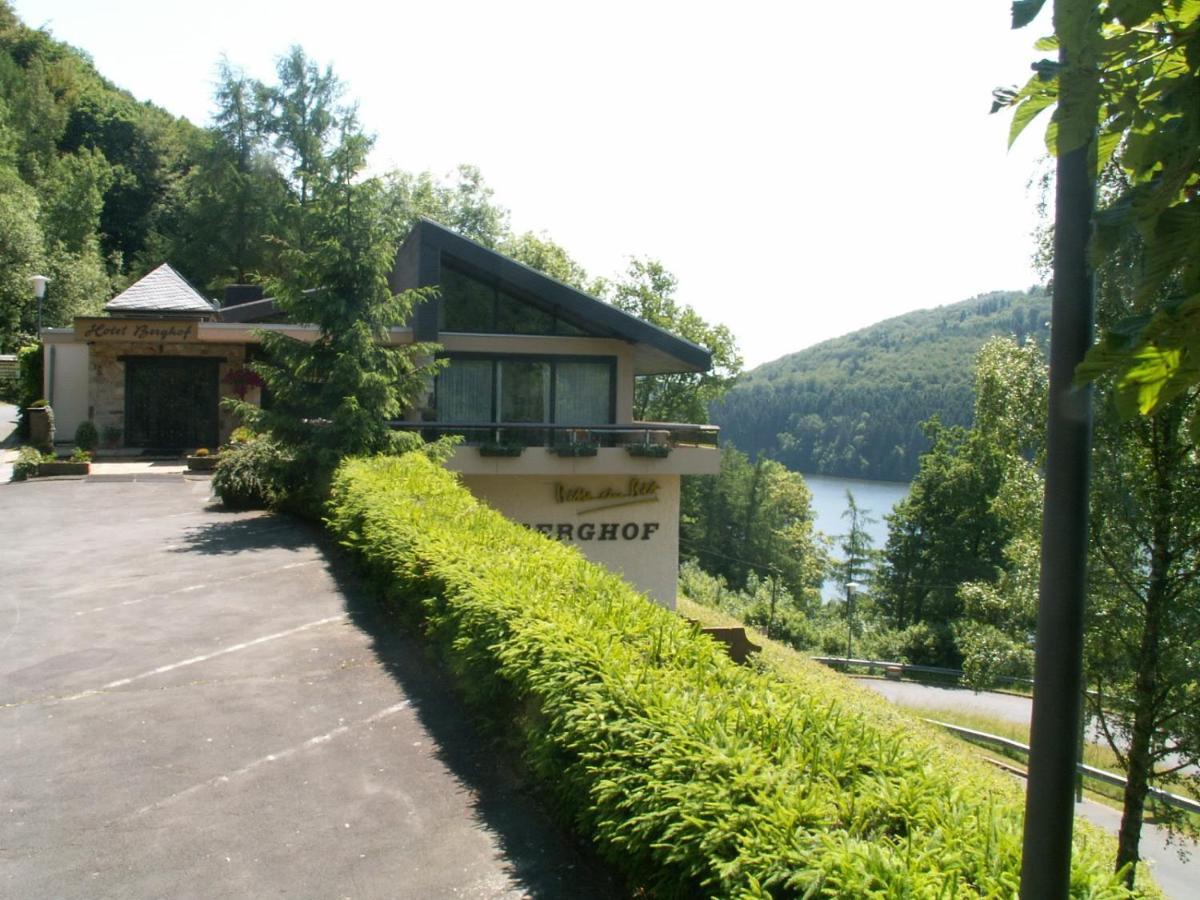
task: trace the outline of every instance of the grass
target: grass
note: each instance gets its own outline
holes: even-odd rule
[[[921,704],[901,707],[926,718],[1002,737],[1028,745],[1031,732],[1028,725],[984,714],[939,706]],[[763,660],[769,667],[782,672],[799,671],[807,660],[805,655],[787,646],[768,639],[760,632],[750,629],[751,640],[764,646]],[[706,626],[735,626],[743,624],[736,618],[681,597],[678,604],[678,612],[688,618],[696,619]],[[1084,764],[1109,772],[1125,774],[1116,756],[1108,745],[1089,742],[1084,745]],[[1085,792],[1095,800],[1117,809],[1121,809],[1122,793],[1119,787],[1090,779],[1085,779]],[[983,748],[965,739],[954,737],[955,741],[969,744],[974,748],[986,751],[984,755],[1002,756],[1025,765],[1028,759],[1021,753],[1004,751],[998,748]],[[1200,801],[1200,791],[1193,782],[1187,781],[1168,788],[1174,793]]]

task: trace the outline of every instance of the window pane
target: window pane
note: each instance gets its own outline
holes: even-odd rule
[[[556,318],[556,333],[561,335],[578,336],[587,336],[588,333],[562,318]]]
[[[495,290],[490,286],[447,266],[443,266],[440,285],[442,314],[438,329],[453,332],[488,333],[493,331],[493,309]]]
[[[531,334],[554,334],[554,317],[549,313],[504,292],[498,294],[496,325],[496,333]]]
[[[484,423],[492,421],[493,363],[488,360],[454,360],[437,375],[437,421],[451,423]]]
[[[559,362],[556,368],[555,401],[555,423],[565,425],[607,424],[612,422],[611,411],[611,367],[608,363],[588,362]]]
[[[500,420],[504,422],[518,422],[541,423],[548,422],[550,383],[550,365],[544,362],[519,362],[506,360],[500,363]]]

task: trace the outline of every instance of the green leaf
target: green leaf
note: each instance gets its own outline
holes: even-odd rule
[[[1156,408],[1165,387],[1179,367],[1181,356],[1179,349],[1161,348],[1151,345],[1143,348],[1134,354],[1134,363],[1118,381],[1118,389],[1123,392],[1136,391],[1137,410],[1144,415],[1148,414]]]
[[[1056,102],[1057,98],[1056,94],[1050,91],[1044,91],[1028,97],[1016,107],[1010,128],[1008,144],[1010,149],[1020,134],[1037,115]]]
[[[1162,8],[1161,0],[1112,0],[1107,11],[1126,28],[1133,28],[1144,23]]]
[[[1018,29],[1024,27],[1035,19],[1044,5],[1045,0],[1014,0],[1011,7],[1012,23],[1012,29]]]
[[[1098,177],[1113,156],[1123,136],[1121,131],[1104,131],[1099,137],[1097,147],[1095,174]]]
[[[1021,93],[1015,87],[999,87],[994,89],[992,93],[993,101],[990,111],[992,115],[1005,108],[1015,105],[1019,100]]]
[[[1054,121],[1057,125],[1054,150],[1061,155],[1083,147],[1094,137],[1096,131],[1099,88],[1094,70],[1070,67],[1063,70],[1059,76],[1058,105],[1054,113]]]

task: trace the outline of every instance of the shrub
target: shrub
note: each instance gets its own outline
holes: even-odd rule
[[[17,481],[23,481],[32,476],[36,475],[38,465],[42,460],[42,453],[37,449],[30,446],[23,446],[18,452],[18,457],[13,466],[12,480]]]
[[[4,371],[0,373],[0,401],[7,403],[16,404],[20,404],[20,379],[17,372]]]
[[[964,681],[975,690],[983,690],[999,684],[1001,678],[1031,678],[1033,673],[1033,653],[1027,645],[1014,640],[994,626],[980,623],[964,623],[956,631],[957,642],[963,654]]]
[[[90,453],[94,451],[99,443],[99,433],[95,425],[90,421],[84,421],[77,427],[74,438],[74,442],[77,447]]]
[[[272,507],[280,501],[284,488],[284,478],[288,460],[276,445],[263,438],[236,445],[221,454],[212,478],[212,488],[225,505],[233,509],[255,509]]]
[[[202,447],[196,449],[193,455],[197,457],[207,457],[210,455],[210,451],[206,448]]]
[[[106,448],[115,448],[119,446],[123,433],[121,427],[109,424],[103,427],[101,431],[101,441]]]
[[[1013,896],[1018,890],[1023,798],[1017,785],[908,716],[814,665],[790,676],[734,666],[710,638],[570,549],[510,522],[472,499],[450,474],[412,453],[402,459],[351,460],[340,467],[334,479],[327,522],[339,539],[361,557],[386,599],[421,613],[426,634],[445,659],[470,701],[516,734],[529,765],[579,832],[644,891],[656,896],[912,896]],[[1077,895],[1110,898],[1129,896],[1111,871],[1112,843],[1082,824],[1077,830],[1072,886]]]
[[[40,396],[43,389],[43,349],[41,343],[25,345],[17,351],[18,377],[16,402],[19,408],[18,419],[18,437],[23,440],[29,440],[29,423],[25,410]]]
[[[71,453],[70,460],[73,462],[91,462],[91,452],[79,446],[75,446]]]

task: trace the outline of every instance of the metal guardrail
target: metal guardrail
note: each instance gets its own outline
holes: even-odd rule
[[[1014,740],[932,719],[923,720],[972,741],[1020,753],[1028,756],[1031,747]],[[1163,803],[1191,813],[1200,813],[1200,802],[1158,788],[1150,787],[1149,792],[1151,796]],[[1086,777],[1114,786],[1124,788],[1127,784],[1126,777],[1077,762],[1077,772]]]
[[[460,435],[470,444],[493,442],[509,442],[533,447],[592,442],[600,446],[654,445],[718,447],[720,427],[710,425],[679,423],[637,422],[618,424],[575,426],[535,423],[451,423],[392,420],[388,425],[395,430],[418,431],[430,436]]]
[[[820,656],[814,656],[810,659],[832,667],[865,667],[873,671],[877,669],[888,670],[900,670],[901,676],[911,673],[934,675],[961,681],[965,674],[960,670],[890,661]],[[995,681],[1002,684],[1015,684],[1029,687],[1033,687],[1033,680],[1008,676],[998,676]]]

